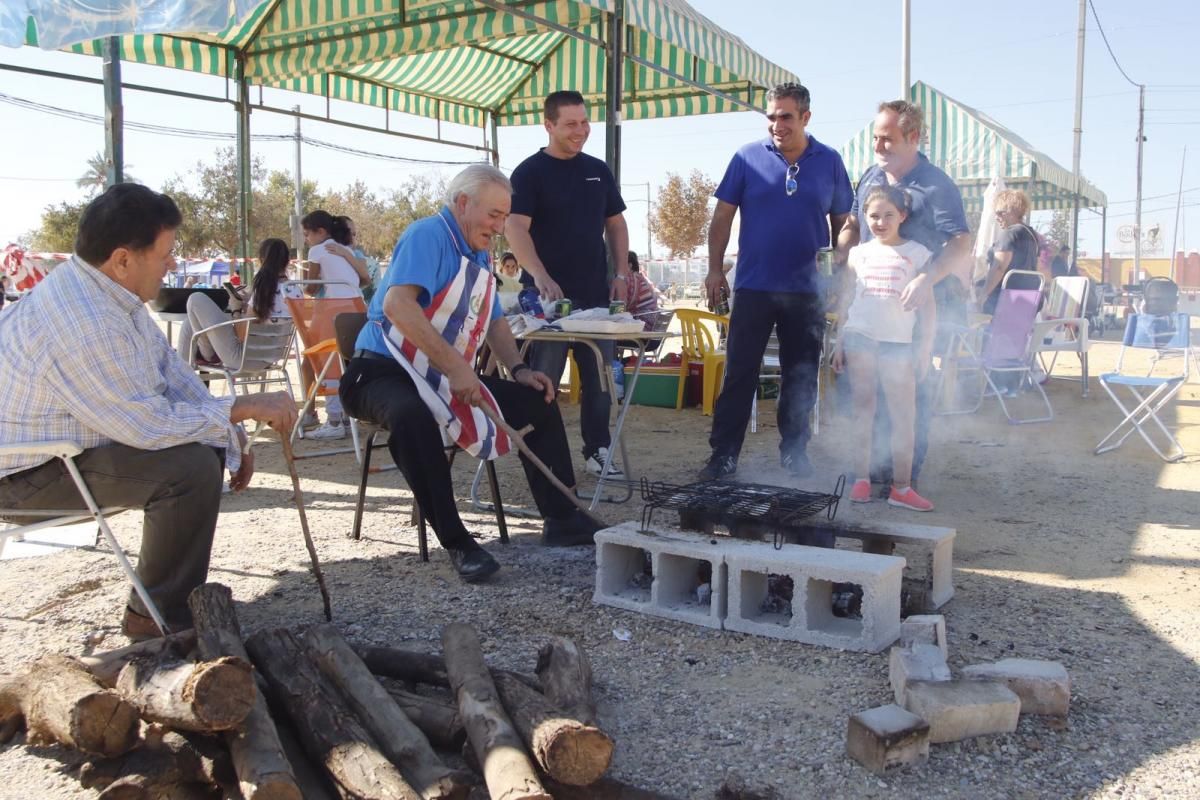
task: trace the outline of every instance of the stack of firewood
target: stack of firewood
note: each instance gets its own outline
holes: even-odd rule
[[[588,658],[572,640],[554,637],[538,654],[536,677],[487,667],[475,630],[464,623],[449,624],[442,633],[443,656],[390,648],[352,648],[331,625],[261,631],[243,640],[228,587],[207,583],[189,598],[195,629],[90,657],[48,656],[32,664],[24,674],[0,679],[0,738],[7,742],[24,724],[30,743],[57,743],[83,751],[92,758],[80,770],[80,781],[106,799],[232,797],[260,800],[338,797],[380,800],[595,798],[654,798],[659,796],[602,777],[612,758],[613,740],[596,725]],[[448,767],[460,755],[466,769]]]

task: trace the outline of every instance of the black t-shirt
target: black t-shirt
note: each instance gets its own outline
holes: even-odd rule
[[[1027,226],[1023,224],[1017,224],[1004,228],[998,235],[996,241],[989,253],[989,265],[994,263],[994,252],[1012,252],[1012,258],[1006,271],[1017,270],[1033,271],[1037,270],[1038,252],[1038,244],[1036,238]]]
[[[539,258],[550,276],[578,309],[607,305],[609,294],[607,261],[604,241],[605,221],[626,208],[611,171],[603,161],[582,153],[569,159],[554,158],[541,150],[522,162],[510,175],[513,186],[512,213],[531,217],[530,234]],[[526,273],[521,278],[523,284],[533,286],[533,277]]]

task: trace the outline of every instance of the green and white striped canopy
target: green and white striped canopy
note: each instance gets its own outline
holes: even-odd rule
[[[588,99],[596,115],[603,119],[607,61],[604,45],[608,18],[618,0],[268,0],[218,34],[125,35],[120,40],[123,60],[234,78],[238,59],[244,59],[245,75],[252,84],[294,90],[472,126],[483,126],[491,113],[500,125],[539,124],[544,95],[559,89],[576,89]],[[744,110],[732,97],[764,109],[766,89],[797,77],[758,55],[754,50],[692,9],[684,0],[624,0],[625,36],[623,119],[645,119]],[[98,40],[68,47],[71,52],[99,55],[102,43]],[[27,40],[36,45],[32,28]]]
[[[931,162],[946,172],[960,188],[967,211],[982,210],[984,192],[992,178],[999,174],[1010,188],[1023,189],[1029,196],[1034,210],[1067,209],[1073,206],[1074,182],[1072,173],[988,116],[951,98],[922,82],[917,82],[910,88],[910,100],[924,109],[927,137],[923,151]],[[841,147],[840,152],[852,181],[856,182],[865,170],[875,162],[873,150],[873,122],[869,124]],[[1108,205],[1105,194],[1082,178],[1079,191],[1081,207],[1102,207]]]

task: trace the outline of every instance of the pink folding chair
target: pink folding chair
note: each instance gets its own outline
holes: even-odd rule
[[[1048,398],[1034,374],[1035,353],[1032,347],[1032,336],[1041,294],[1040,289],[1014,289],[1006,288],[1001,291],[991,322],[984,335],[985,339],[980,357],[966,368],[978,368],[985,380],[974,410],[978,411],[987,395],[995,395],[1009,423],[1016,424],[1049,421],[1053,419],[1053,409]],[[994,380],[997,375],[1017,375],[1017,385],[1008,387],[1007,396],[1010,400],[1027,387],[1036,391],[1046,408],[1045,416],[1027,417],[1014,416],[1006,402],[1006,392]]]

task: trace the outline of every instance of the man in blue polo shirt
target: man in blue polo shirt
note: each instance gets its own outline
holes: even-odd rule
[[[448,381],[455,400],[477,406],[482,402],[481,384],[486,385],[509,423],[516,428],[533,425],[524,441],[568,488],[575,483],[567,438],[549,377],[521,363],[518,347],[497,302],[479,314],[488,316],[486,340],[497,359],[508,367],[512,382],[489,376],[482,378],[431,323],[424,310],[456,278],[463,258],[488,269],[491,240],[503,231],[511,203],[511,185],[503,173],[489,165],[475,163],[451,180],[445,205],[439,213],[411,224],[399,239],[384,278],[368,309],[368,321],[357,339],[356,350],[340,382],[339,394],[347,411],[355,418],[373,421],[389,430],[388,448],[407,481],[425,519],[429,521],[459,575],[468,583],[485,579],[500,568],[494,558],[474,541],[458,515],[450,472],[437,422],[406,369],[393,358],[384,339],[384,323],[391,323]],[[522,453],[521,458],[536,506],[544,517],[543,543],[548,546],[590,545],[596,528]]]
[[[861,204],[870,191],[880,185],[900,185],[911,198],[911,212],[899,228],[901,237],[921,243],[934,255],[923,270],[906,288],[901,298],[909,309],[920,305],[932,289],[938,322],[966,325],[971,239],[959,189],[944,171],[933,165],[919,150],[924,130],[922,108],[905,100],[881,102],[874,123],[873,135],[876,162],[863,173],[858,185],[852,214],[837,240],[839,253],[843,261],[850,247],[873,238]],[[932,388],[937,381],[930,369],[926,380],[917,384],[915,438],[911,481],[915,487],[927,450],[933,403]],[[890,424],[885,402],[879,402],[876,411],[871,480],[882,484],[885,497],[891,482]],[[946,345],[941,336],[935,342],[935,353]]]
[[[836,239],[851,210],[853,194],[843,162],[837,153],[805,132],[811,116],[809,91],[799,84],[789,83],[774,87],[767,95],[768,138],[743,146],[734,156],[715,194],[718,201],[709,229],[709,270],[705,283],[710,307],[716,307],[722,289],[729,290],[722,266],[735,213],[741,209],[736,295],[729,330],[725,384],[716,406],[710,438],[711,457],[698,476],[705,481],[735,474],[765,349],[773,328],[780,343],[781,388],[777,411],[782,466],[798,478],[813,473],[806,451],[811,432],[808,418],[816,398],[819,357],[824,328],[824,309],[815,262],[816,251]]]

